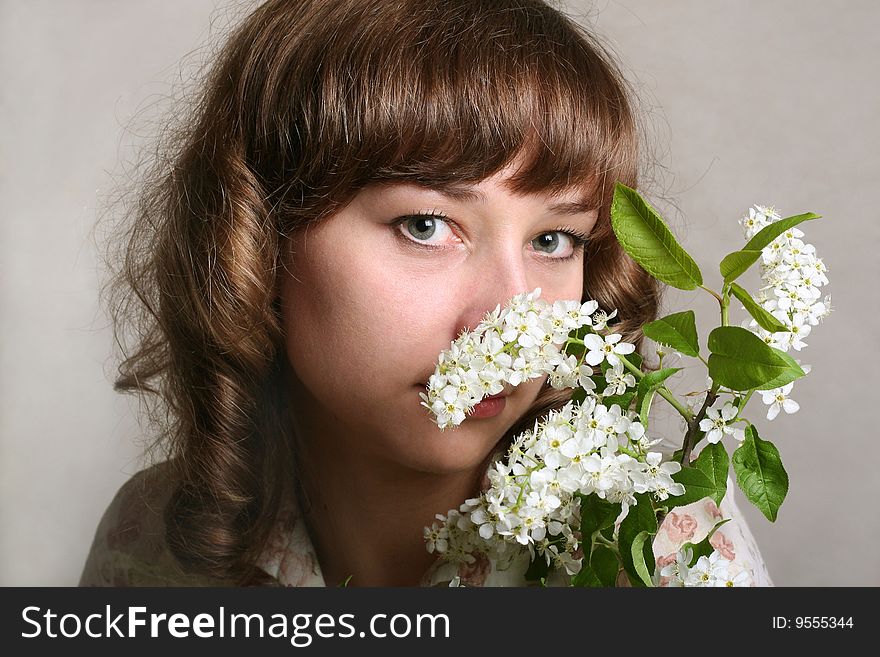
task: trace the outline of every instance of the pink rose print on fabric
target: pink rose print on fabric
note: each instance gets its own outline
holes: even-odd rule
[[[491,563],[485,555],[481,554],[477,554],[473,563],[462,562],[459,566],[458,573],[462,585],[467,586],[483,586],[491,571]]]
[[[660,556],[655,560],[656,566],[655,565],[656,571],[658,574],[665,566],[675,562],[676,560],[676,555],[672,554],[673,555]],[[667,586],[671,578],[665,576],[661,576],[658,584],[660,588]]]
[[[663,524],[671,541],[679,545],[691,539],[694,535],[697,528],[698,524],[695,518],[688,514],[678,514],[674,512],[670,512],[665,519]]]
[[[721,519],[723,515],[713,500],[710,499],[705,501],[704,508],[707,514],[712,518]]]
[[[709,541],[711,546],[725,558],[732,561],[735,560],[736,556],[733,542],[729,539],[719,530],[712,535]]]

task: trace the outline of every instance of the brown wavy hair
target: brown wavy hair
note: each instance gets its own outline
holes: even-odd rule
[[[599,217],[586,250],[583,296],[619,313],[616,330],[639,344],[641,325],[656,315],[658,300],[657,284],[620,249],[610,228],[610,201],[615,180],[637,188],[639,149],[633,94],[608,50],[577,21],[539,0],[270,0],[250,13],[231,34],[199,87],[197,101],[177,114],[179,128],[166,133],[112,242],[119,248],[106,294],[121,356],[115,390],[140,395],[158,432],[154,444],[175,468],[176,490],[165,511],[166,540],[181,565],[238,584],[264,583],[267,575],[254,565],[268,539],[295,463],[278,295],[286,239],[299,228],[334,214],[371,182],[406,181],[428,186],[451,182],[478,184],[522,154],[526,163],[510,183],[514,193],[555,192],[577,187],[587,190]],[[545,386],[530,412],[501,439],[509,439],[571,396]]]

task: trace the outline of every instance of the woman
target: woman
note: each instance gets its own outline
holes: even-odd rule
[[[640,326],[655,316],[659,297],[654,281],[623,254],[609,228],[610,198],[615,181],[637,187],[638,137],[628,89],[611,58],[583,28],[539,0],[312,0],[301,2],[271,0],[249,15],[227,43],[205,84],[204,94],[135,207],[123,268],[110,291],[119,329],[136,320],[140,339],[120,367],[117,390],[152,394],[166,460],[136,475],[119,492],[99,526],[82,584],[249,584],[399,586],[443,583],[421,532],[437,513],[455,507],[478,491],[493,454],[537,418],[571,398],[539,378],[507,391],[501,412],[471,416],[454,432],[441,433],[418,402],[440,351],[488,310],[538,286],[544,299],[592,299],[619,313],[615,331],[638,344]],[[491,567],[462,574],[468,584],[492,583]],[[743,524],[736,549],[754,547]],[[125,300],[137,298],[144,306],[138,315]]]

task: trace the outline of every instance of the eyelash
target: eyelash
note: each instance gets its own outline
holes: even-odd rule
[[[569,226],[561,226],[541,233],[541,235],[558,232],[566,235],[572,240],[573,244],[572,255],[560,258],[549,258],[547,259],[565,262],[574,259],[579,253],[584,251],[589,239],[588,234]],[[441,211],[437,210],[426,211],[420,210],[414,210],[409,214],[399,218],[392,224],[396,228],[410,219],[414,217],[428,217],[440,219],[448,223],[449,219],[447,215]],[[420,243],[405,237],[402,238],[411,244],[420,245]],[[422,244],[422,248],[441,248]]]

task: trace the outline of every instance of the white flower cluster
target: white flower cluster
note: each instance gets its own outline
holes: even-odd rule
[[[785,232],[762,250],[761,276],[762,286],[755,298],[760,305],[787,327],[787,331],[771,333],[763,329],[754,320],[747,326],[769,345],[786,352],[792,349],[799,351],[806,346],[804,340],[818,323],[831,313],[831,295],[821,298],[820,288],[828,283],[825,264],[817,255],[814,246],[803,241],[804,232],[795,227]],[[764,227],[780,220],[781,216],[775,208],[756,205],[740,221],[748,240]],[[782,407],[788,414],[799,410],[797,403],[787,398],[792,388],[791,384],[782,388],[761,392],[765,403],[769,404],[768,419],[773,419]]]
[[[616,523],[625,517],[630,506],[636,503],[635,494],[649,492],[658,500],[684,493],[684,487],[672,480],[671,475],[679,471],[680,465],[675,461],[663,462],[661,453],[646,451],[655,443],[647,439],[643,425],[615,404],[607,407],[590,394],[581,405],[570,402],[558,411],[551,410],[546,419],[516,438],[509,449],[506,461],[496,462],[488,472],[490,487],[478,498],[469,499],[456,511],[437,515],[437,522],[424,530],[429,551],[435,551],[452,561],[473,561],[473,553],[482,553],[501,564],[507,563],[527,548],[533,559],[537,551],[554,568],[564,567],[570,576],[577,573],[581,566],[579,527],[580,521],[580,499],[576,494],[594,494],[613,503],[621,503],[622,511]]]
[[[700,556],[693,566],[689,566],[693,555],[692,549],[688,547],[678,551],[674,561],[664,566],[655,573],[654,579],[657,586],[672,587],[747,587],[752,585],[751,578],[747,570],[742,570],[737,573],[731,567],[733,562],[727,559],[715,550],[708,556]]]
[[[485,395],[500,392],[506,382],[514,385],[547,374],[553,388],[579,387],[588,392],[582,404],[570,402],[518,436],[510,446],[506,460],[497,462],[488,470],[489,488],[477,498],[470,499],[425,529],[427,548],[451,561],[473,561],[477,552],[505,565],[527,550],[573,575],[580,570],[580,494],[593,494],[621,506],[620,523],[636,500],[635,493],[651,492],[659,501],[685,492],[670,476],[680,469],[678,462],[663,462],[661,453],[647,451],[652,445],[635,413],[622,410],[618,404],[606,406],[594,391],[593,368],[607,362],[605,395],[622,393],[635,384],[634,377],[624,374],[621,356],[634,352],[634,345],[622,341],[620,334],[597,335],[614,315],[598,311],[596,302],[558,301],[551,305],[539,299],[540,288],[531,293],[515,296],[503,310],[499,307],[487,314],[474,331],[463,333],[441,357],[421,403],[434,413],[440,429],[462,423],[466,413]],[[584,337],[581,359],[563,352],[571,333],[583,327],[591,327]]]
[[[486,315],[473,331],[462,333],[440,357],[434,373],[429,379],[426,393],[420,393],[422,404],[434,414],[440,430],[459,425],[483,397],[503,392],[505,382],[516,386],[528,380],[548,375],[550,384],[557,389],[578,387],[594,389],[592,366],[606,360],[612,364],[618,360],[617,355],[630,353],[635,349],[632,344],[620,342],[620,335],[613,334],[603,338],[590,333],[584,365],[573,355],[564,355],[561,350],[572,331],[606,322],[609,317],[602,312],[599,318],[597,301],[556,301],[552,305],[539,298],[542,289],[537,288],[532,293],[516,295],[502,311],[500,304]],[[598,314],[595,323],[592,313]]]

